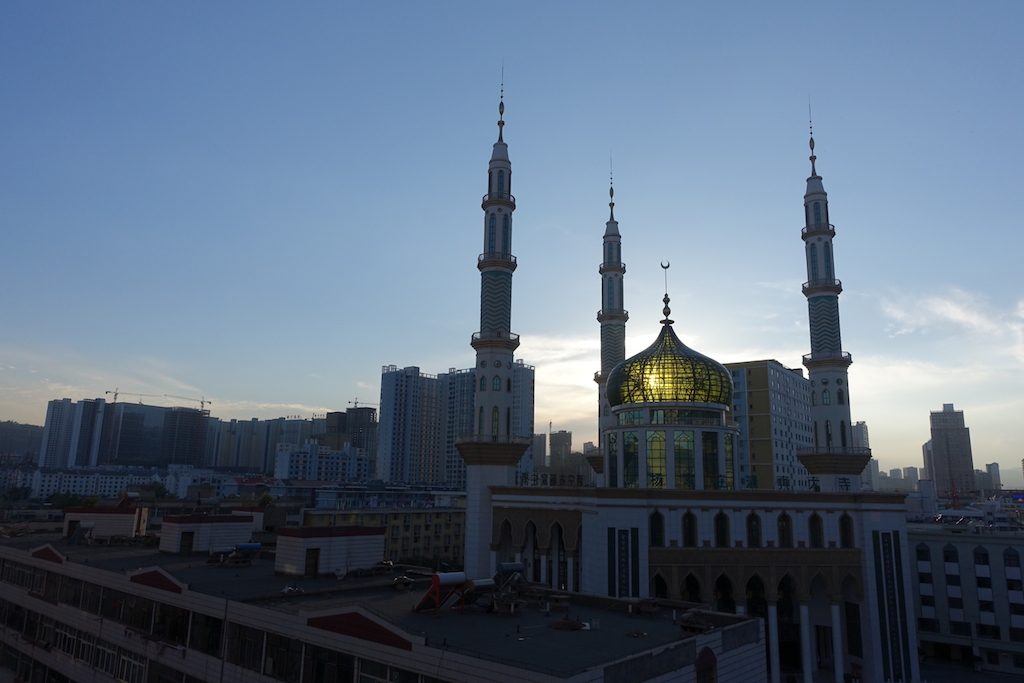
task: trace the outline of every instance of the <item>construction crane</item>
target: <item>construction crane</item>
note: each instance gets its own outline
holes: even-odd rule
[[[164,394],[164,397],[195,402],[200,403],[201,409],[205,411],[206,405],[212,405],[212,401],[206,400],[205,396],[201,398],[186,397],[167,394]]]
[[[353,401],[348,401],[348,405],[351,405],[356,408],[360,407],[360,405],[368,406],[372,406],[379,407],[379,404],[372,403],[360,402],[358,398]]]
[[[139,397],[141,402],[141,397],[159,397],[162,395],[152,394],[128,392],[120,392],[118,387],[113,390],[109,390],[104,393],[107,395],[113,395],[113,401],[115,404],[118,400],[119,395],[126,395]]]

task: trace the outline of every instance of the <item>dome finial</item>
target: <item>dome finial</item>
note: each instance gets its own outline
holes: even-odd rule
[[[499,131],[498,142],[503,142],[503,126],[505,125],[503,120],[504,108],[503,96],[504,66],[502,61],[499,105],[498,109],[499,113],[499,118],[498,125]]]
[[[661,321],[663,325],[671,325],[674,321],[668,318],[671,312],[669,305],[670,299],[668,294],[667,277],[667,272],[670,266],[670,261],[664,261],[660,263],[664,273],[665,287],[665,294],[663,298],[664,307],[663,312],[665,318]]]
[[[816,160],[816,155],[814,154],[815,144],[813,136],[813,119],[811,113],[811,105],[810,98],[808,103],[809,123],[809,146],[811,153],[809,159],[812,165],[812,177],[816,177],[817,175],[815,164]]]
[[[609,201],[610,215],[609,222],[615,221],[614,212],[614,205],[615,207],[614,198],[613,175],[612,159],[611,152],[609,156],[610,178],[610,184],[609,191],[610,203]]]

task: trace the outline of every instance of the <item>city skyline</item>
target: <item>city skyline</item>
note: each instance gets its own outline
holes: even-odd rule
[[[471,365],[477,294],[482,174],[496,132],[498,87],[504,58],[506,139],[515,164],[517,270],[512,329],[523,338],[516,357],[536,367],[536,423],[573,431],[577,442],[595,441],[601,262],[611,150],[625,274],[626,356],[642,351],[658,331],[664,259],[681,340],[724,363],[773,358],[793,368],[809,350],[800,228],[807,161],[807,99],[813,102],[818,161],[836,230],[844,346],[849,352],[852,419],[869,423],[874,454],[885,467],[919,465],[930,412],[950,402],[965,411],[977,462],[999,462],[1005,487],[1021,486],[1020,455],[1008,426],[1024,407],[1024,302],[1016,273],[1022,135],[1014,123],[1022,61],[1012,34],[1023,12],[1013,4],[879,8],[749,8],[740,13],[685,7],[530,8],[503,16],[503,44],[494,46],[487,14],[468,4],[406,9],[399,17],[379,8],[317,6],[288,11],[268,5],[205,8],[199,23],[185,9],[7,6],[0,27],[0,55],[10,65],[0,83],[16,106],[0,113],[4,135],[0,190],[7,236],[0,262],[7,283],[0,332],[0,417],[42,424],[48,399],[102,397],[105,390],[207,397],[216,417],[240,418],[319,413],[378,401],[382,365],[414,366],[433,374]]]

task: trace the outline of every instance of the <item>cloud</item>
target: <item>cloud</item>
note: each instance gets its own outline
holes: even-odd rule
[[[946,293],[913,298],[883,298],[881,304],[882,314],[891,321],[886,330],[892,337],[910,334],[935,332],[944,333],[960,330],[978,334],[996,334],[1005,332],[1007,328],[1007,315],[991,310],[983,298],[958,288],[951,288]]]

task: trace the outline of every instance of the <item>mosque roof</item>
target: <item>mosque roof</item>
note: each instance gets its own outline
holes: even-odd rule
[[[612,406],[646,403],[704,403],[730,405],[733,385],[730,372],[720,363],[688,347],[676,336],[669,318],[668,296],[666,295],[662,330],[655,342],[646,349],[615,366],[609,374],[607,389],[609,402]]]

